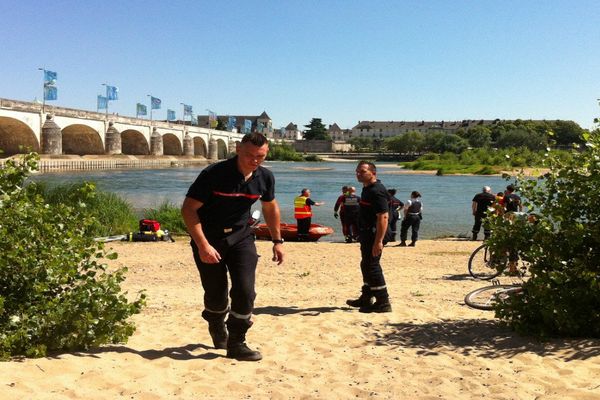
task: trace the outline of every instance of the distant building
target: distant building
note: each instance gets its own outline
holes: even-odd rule
[[[230,117],[235,117],[236,120],[234,128],[237,132],[242,133],[244,132],[245,121],[251,121],[251,132],[258,132],[262,133],[269,138],[274,138],[273,133],[272,120],[264,110],[261,115],[257,116],[220,115],[216,118],[221,122],[223,126],[227,126]],[[198,115],[197,118],[199,127],[208,127],[209,123],[209,115]]]
[[[284,129],[284,131],[282,139],[293,140],[302,140],[303,136],[302,131],[298,130],[298,126],[297,125],[290,122]]]
[[[501,121],[497,119],[495,120],[473,120],[451,121],[361,121],[352,128],[352,137],[360,137],[383,138],[391,137],[413,131],[422,133],[437,132],[454,133],[460,129],[467,130],[479,125],[489,126]]]

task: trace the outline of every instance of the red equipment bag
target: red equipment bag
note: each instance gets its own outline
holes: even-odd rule
[[[141,219],[139,222],[139,228],[140,232],[156,232],[162,228],[160,228],[160,224],[159,222],[155,220],[145,219]]]

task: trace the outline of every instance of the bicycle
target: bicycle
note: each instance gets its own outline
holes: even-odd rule
[[[492,253],[488,246],[484,243],[473,251],[468,262],[468,271],[473,278],[481,280],[490,280],[498,276],[505,271],[509,264],[510,258],[508,252],[499,254],[497,253]],[[519,261],[515,261],[515,265],[513,266],[515,275],[520,277],[524,276],[527,270],[527,264],[523,259],[519,257]]]
[[[517,295],[523,292],[522,284],[500,284],[496,281],[493,285],[479,288],[468,293],[465,297],[464,302],[470,307],[481,310],[493,310],[496,303],[504,301],[512,296]]]

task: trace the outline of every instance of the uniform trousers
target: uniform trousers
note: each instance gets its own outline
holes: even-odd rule
[[[298,219],[297,220],[297,237],[299,241],[307,240],[309,236],[309,232],[311,223],[311,217],[306,218]]]
[[[401,229],[400,238],[402,242],[405,242],[407,238],[407,233],[409,228],[412,228],[411,237],[411,242],[416,242],[418,238],[418,234],[421,220],[419,215],[413,214],[408,214],[402,221],[401,225]]]
[[[361,265],[360,265],[364,283],[369,287],[372,295],[379,299],[388,299],[388,293],[382,268],[380,263],[381,255],[375,257],[372,254],[372,250],[375,239],[375,235],[373,232],[361,230],[360,235]]]
[[[231,310],[227,324],[230,331],[244,333],[251,325],[250,317],[253,310],[255,297],[255,275],[258,258],[253,236],[249,235],[232,244],[224,240],[208,240],[221,256],[221,261],[216,264],[208,264],[201,261],[198,252],[198,248],[192,239],[191,244],[195,262],[199,272],[204,292],[204,301],[205,309],[201,315],[209,322],[222,320],[229,310],[228,305],[228,284],[227,271],[231,279],[231,289],[229,294],[231,298]]]

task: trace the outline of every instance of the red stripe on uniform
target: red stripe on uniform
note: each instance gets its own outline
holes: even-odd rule
[[[361,200],[360,203],[360,205],[367,206],[371,206],[371,203],[364,201]]]
[[[217,196],[232,197],[245,197],[251,199],[258,199],[262,196],[260,195],[249,194],[243,193],[227,193],[215,191],[213,191],[213,194]]]

